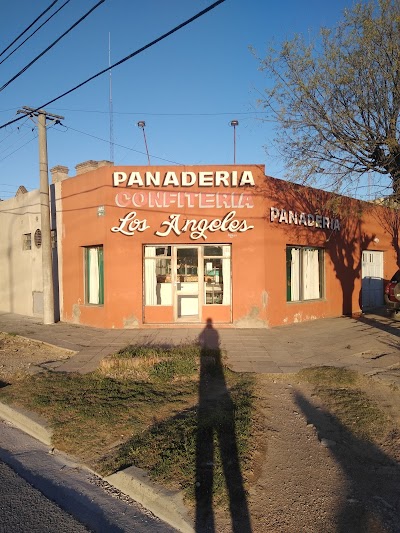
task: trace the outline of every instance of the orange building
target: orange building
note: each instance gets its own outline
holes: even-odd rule
[[[390,228],[387,224],[387,209],[267,177],[261,165],[231,166],[188,166],[114,167],[111,163],[90,161],[77,166],[77,177],[61,176],[58,228],[60,279],[61,321],[111,328],[198,325],[210,318],[219,326],[236,327],[268,327],[326,317],[356,314],[365,308],[383,304],[383,280],[390,278],[397,267]]]

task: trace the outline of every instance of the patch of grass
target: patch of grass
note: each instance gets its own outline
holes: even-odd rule
[[[100,372],[106,376],[113,377],[120,379],[132,378],[137,380],[146,381],[158,380],[165,382],[175,380],[188,380],[197,378],[199,366],[199,347],[195,345],[184,345],[168,347],[148,345],[150,346],[131,345],[103,360],[100,366]]]
[[[358,381],[358,374],[354,371],[345,368],[324,366],[322,367],[315,367],[303,369],[298,372],[298,376],[304,381],[320,386],[333,386],[337,387],[342,386],[352,386]]]
[[[225,481],[220,451],[221,437],[231,431],[230,436],[237,448],[241,467],[244,471],[252,453],[251,439],[254,410],[254,382],[252,377],[231,372],[223,366],[219,352],[203,353],[196,344],[174,347],[152,346],[131,346],[104,360],[98,371],[87,375],[44,372],[24,379],[0,390],[0,399],[16,405],[20,405],[45,417],[54,430],[53,442],[56,447],[78,457],[104,475],[131,465],[147,470],[155,481],[185,491],[188,497],[193,497],[196,471],[196,456],[204,430],[210,430],[214,444],[214,484],[215,502],[224,501]],[[199,395],[203,395],[202,401],[207,407],[207,415],[198,407]],[[204,379],[204,365],[209,370],[208,379]],[[202,374],[203,386],[198,382]]]
[[[383,434],[388,427],[389,420],[387,416],[378,406],[375,402],[368,398],[367,394],[363,391],[358,389],[353,390],[349,389],[325,388],[317,387],[316,392],[323,400],[331,412],[335,414],[339,421],[356,436],[370,441],[374,441]]]
[[[146,470],[152,479],[171,488],[182,489],[189,500],[194,500],[196,461],[199,450],[199,438],[210,431],[212,435],[214,452],[213,475],[213,490],[216,504],[227,501],[221,449],[222,436],[226,435],[235,440],[234,444],[237,449],[239,462],[244,470],[250,459],[252,422],[254,411],[254,379],[245,375],[237,377],[232,374],[231,378],[234,382],[228,394],[224,394],[213,405],[212,416],[201,417],[198,404],[167,419],[154,424],[146,432],[134,436],[119,448],[118,454],[107,460],[104,465],[106,471],[115,471],[132,464]]]
[[[302,370],[297,374],[301,379],[314,385],[314,393],[321,398],[327,410],[333,414],[344,427],[357,437],[377,443],[390,427],[389,418],[376,402],[372,400],[362,386],[362,380],[356,372],[347,369],[332,367],[317,367]]]

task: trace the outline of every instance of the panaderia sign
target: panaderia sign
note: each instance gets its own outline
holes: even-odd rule
[[[146,218],[141,218],[137,210],[144,209],[160,208],[167,209],[186,208],[211,209],[231,209],[219,218],[185,218],[179,213],[171,213],[153,233],[160,237],[166,237],[172,233],[178,236],[187,232],[192,240],[207,239],[207,233],[213,233],[218,231],[232,233],[243,233],[254,228],[244,219],[236,216],[236,210],[251,209],[255,206],[253,197],[249,189],[255,186],[254,179],[251,170],[235,171],[215,170],[217,171],[184,171],[180,172],[170,171],[141,172],[135,171],[130,173],[120,172],[113,172],[113,187],[118,188],[115,197],[115,206],[127,209],[132,209],[119,219],[119,224],[111,228],[112,232],[132,236],[137,232],[143,232],[152,228]]]
[[[270,210],[270,221],[280,223],[297,225],[309,227],[314,227],[318,229],[326,229],[334,231],[340,231],[340,223],[339,219],[330,217],[324,215],[301,212],[299,213],[295,211],[271,207]]]

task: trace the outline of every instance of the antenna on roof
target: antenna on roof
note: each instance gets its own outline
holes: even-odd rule
[[[110,123],[109,125],[110,147],[110,161],[114,163],[114,142],[113,119],[113,113],[112,90],[112,73],[111,68],[109,70],[109,119]],[[110,31],[109,34],[109,68],[111,65],[111,42]]]

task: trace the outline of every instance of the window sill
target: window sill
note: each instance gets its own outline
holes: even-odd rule
[[[286,301],[286,303],[290,305],[297,304],[303,304],[319,302],[325,302],[328,300],[325,298],[318,298],[314,299],[303,300],[291,301]]]

